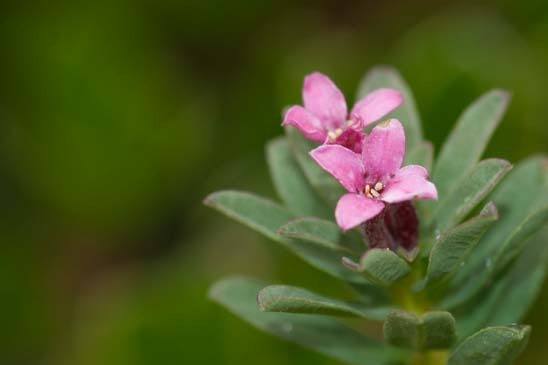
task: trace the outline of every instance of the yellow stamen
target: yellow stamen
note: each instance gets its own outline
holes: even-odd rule
[[[343,133],[343,130],[340,128],[338,128],[334,131],[337,138],[339,136]]]
[[[337,137],[336,133],[333,131],[329,131],[328,134],[329,139],[332,141],[336,139]]]
[[[371,188],[369,184],[368,183],[365,187],[364,191],[365,195],[370,196],[370,192]]]
[[[346,123],[347,126],[349,127],[353,125],[354,123],[354,121],[350,120],[349,119]]]
[[[381,182],[377,182],[374,187],[375,190],[379,192],[383,190],[382,189],[384,188],[384,186]]]
[[[380,194],[374,189],[373,189],[370,191],[371,195],[372,195],[376,198],[380,197]]]

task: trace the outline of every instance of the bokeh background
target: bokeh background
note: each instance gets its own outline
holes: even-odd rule
[[[0,364],[142,365],[155,364],[336,364],[329,360],[256,331],[207,300],[207,286],[224,275],[238,273],[257,276],[271,282],[308,286],[327,294],[341,292],[337,284],[258,235],[205,208],[200,202],[207,193],[224,188],[248,189],[273,197],[263,153],[264,143],[280,134],[281,108],[299,102],[303,75],[317,69],[331,76],[352,102],[358,81],[368,68],[379,63],[397,66],[414,91],[427,135],[438,147],[463,108],[487,89],[498,86],[513,91],[512,105],[486,153],[516,162],[531,153],[548,152],[548,1],[365,1],[213,0],[25,1],[3,0],[0,9]],[[525,321],[534,325],[533,338],[520,364],[546,364],[548,329],[548,284]]]

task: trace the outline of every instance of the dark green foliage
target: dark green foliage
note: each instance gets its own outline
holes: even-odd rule
[[[383,327],[384,336],[387,342],[394,345],[423,351],[437,349],[449,349],[456,339],[455,326],[455,321],[452,315],[448,312],[438,311],[427,312],[421,317],[414,313],[399,310],[393,311],[388,315]]]

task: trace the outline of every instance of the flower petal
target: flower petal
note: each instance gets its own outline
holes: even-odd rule
[[[332,81],[326,76],[318,72],[315,72],[305,77],[302,94],[305,108],[311,112],[320,119],[324,127],[328,129],[334,129],[342,127],[347,118],[347,108],[344,96]]]
[[[405,136],[403,127],[397,119],[391,119],[378,125],[365,137],[362,152],[364,166],[366,173],[366,179],[368,183],[374,183],[378,181],[385,183],[390,175],[396,173],[402,164],[405,151]]]
[[[311,113],[301,106],[295,105],[288,109],[284,117],[282,124],[282,126],[291,125],[295,127],[306,137],[312,140],[320,142],[324,142],[326,138],[326,132],[322,126],[320,120]]]
[[[392,111],[403,103],[404,99],[403,95],[397,89],[381,88],[371,92],[358,101],[354,106],[351,113],[351,116],[357,115],[362,122],[366,126],[378,120]]]
[[[341,185],[351,192],[355,192],[363,190],[364,186],[364,171],[360,155],[340,145],[323,145],[309,152],[311,157],[325,170],[338,180]]]
[[[434,184],[426,179],[427,175],[425,172],[426,170],[417,165],[411,165],[403,168],[398,171],[393,178],[389,180],[382,193],[381,198],[384,201],[388,203],[395,203],[417,199],[437,199],[437,190]]]
[[[359,194],[347,193],[340,198],[336,206],[335,215],[337,223],[342,230],[348,230],[354,228],[362,223],[375,217],[383,210],[384,204],[382,201],[371,199]]]
[[[428,171],[423,166],[417,165],[407,165],[398,170],[396,175],[400,177],[405,176],[415,176],[424,178],[428,178]]]

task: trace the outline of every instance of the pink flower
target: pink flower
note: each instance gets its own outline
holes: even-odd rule
[[[310,155],[320,166],[336,178],[349,192],[341,197],[336,206],[335,215],[338,224],[344,231],[353,228],[377,216],[385,208],[385,203],[392,204],[417,199],[437,199],[437,191],[435,185],[427,180],[428,174],[424,167],[417,165],[409,165],[401,168],[405,151],[405,137],[403,127],[397,119],[392,119],[384,122],[375,127],[369,135],[365,136],[361,153],[356,153],[349,149],[339,145],[323,145],[311,151]]]
[[[356,103],[348,116],[346,102],[342,93],[328,77],[318,72],[305,76],[302,93],[304,107],[297,105],[290,107],[284,117],[282,125],[291,125],[297,128],[305,137],[318,142],[343,145],[359,153],[364,135],[362,131],[364,127],[378,120],[402,104],[403,100],[402,94],[395,89],[383,88],[371,92]]]

